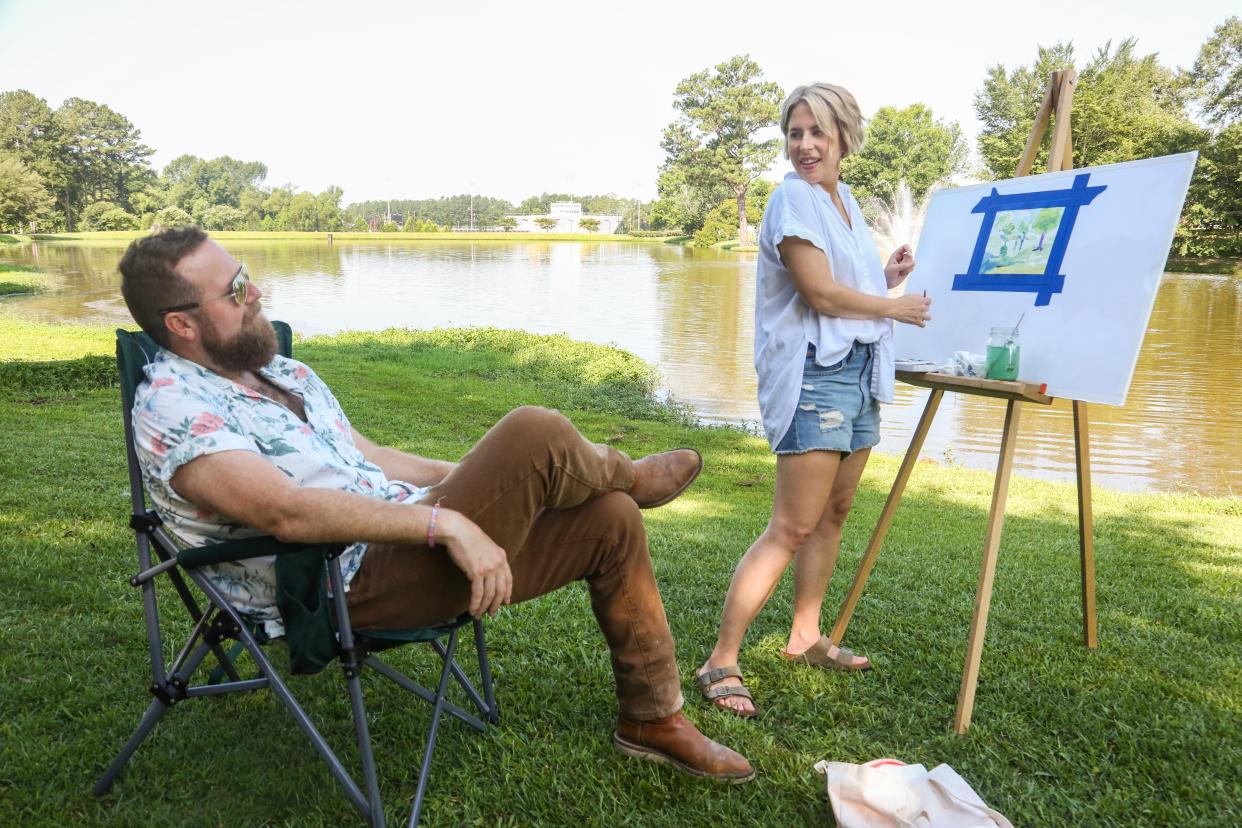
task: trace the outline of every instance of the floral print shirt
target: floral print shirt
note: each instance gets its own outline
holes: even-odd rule
[[[388,480],[380,468],[366,460],[354,443],[350,423],[330,389],[307,365],[279,355],[258,373],[268,382],[301,398],[307,419],[305,423],[284,405],[161,348],[145,369],[147,379],[136,392],[133,414],[136,451],[149,495],[166,525],[187,547],[262,534],[182,499],[169,483],[178,468],[198,457],[222,451],[246,451],[261,455],[301,486],[343,490],[397,502],[417,502],[427,490],[402,481]],[[261,623],[272,637],[284,634],[276,604],[274,556],[204,567],[208,578],[244,616]],[[361,565],[367,545],[355,542],[340,557],[346,588]]]

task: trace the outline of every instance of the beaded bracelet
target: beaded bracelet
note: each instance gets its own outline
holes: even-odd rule
[[[432,507],[427,532],[427,544],[430,549],[434,549],[436,545],[435,531],[440,500],[437,500]]]

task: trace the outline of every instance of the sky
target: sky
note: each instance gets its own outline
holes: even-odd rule
[[[317,192],[334,183],[345,190],[344,203],[381,198],[426,198],[470,192],[517,201],[544,191],[654,198],[662,129],[676,118],[672,94],[680,79],[746,53],[784,90],[818,79],[851,89],[867,116],[880,107],[925,103],[941,118],[958,122],[973,144],[979,129],[972,103],[990,65],[1029,65],[1039,46],[1072,40],[1080,62],[1105,43],[1135,36],[1141,54],[1157,52],[1163,65],[1189,67],[1211,30],[1238,11],[1236,0],[1047,0],[1031,5],[966,0],[862,2],[737,3],[732,0],[598,3],[475,0],[471,2],[211,0],[207,2],[115,0],[0,0],[0,90],[26,89],[57,107],[70,96],[110,105],[138,127],[158,169],[181,154],[265,162],[269,183]]]

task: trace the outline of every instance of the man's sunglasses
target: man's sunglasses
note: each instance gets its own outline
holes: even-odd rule
[[[220,296],[196,302],[173,306],[157,311],[161,316],[169,313],[192,310],[207,302],[230,297],[240,306],[245,305],[249,293],[250,277],[246,265],[242,263],[232,280],[229,292]]]

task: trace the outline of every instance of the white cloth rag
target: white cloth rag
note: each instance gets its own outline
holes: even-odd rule
[[[880,759],[861,765],[849,763],[820,761],[814,768],[825,776],[828,795],[839,828],[1014,828],[1003,815],[986,805],[965,780],[947,764],[940,764],[929,772],[920,764],[908,765],[892,759]]]

